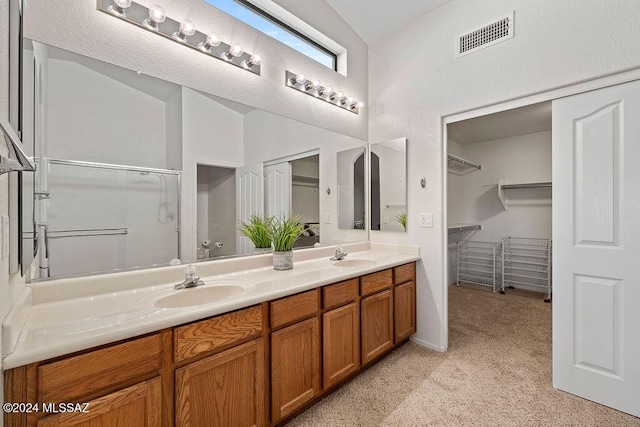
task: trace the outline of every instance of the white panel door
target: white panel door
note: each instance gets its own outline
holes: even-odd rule
[[[263,214],[263,168],[262,163],[254,165],[241,167],[236,169],[236,204],[236,217],[238,221],[246,221],[254,214]],[[237,236],[237,247],[238,253],[251,253],[254,249],[253,243],[246,237],[239,232],[236,232]]]
[[[640,274],[635,269],[640,267],[640,81],[636,81],[553,101],[553,381],[554,387],[640,417]]]
[[[265,191],[265,214],[271,216],[282,216],[289,217],[291,209],[291,163],[287,161],[282,163],[275,164],[264,167]]]

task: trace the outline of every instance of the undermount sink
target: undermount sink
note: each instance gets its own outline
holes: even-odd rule
[[[335,266],[342,267],[367,267],[375,265],[376,263],[375,261],[363,259],[352,259],[348,260],[344,260],[333,262],[334,267]]]
[[[148,302],[159,308],[178,308],[209,304],[219,302],[243,293],[253,288],[253,284],[249,282],[226,280],[205,282],[206,285],[178,290],[168,289],[151,293],[140,298],[144,302]]]

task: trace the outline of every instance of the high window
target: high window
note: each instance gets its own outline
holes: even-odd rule
[[[295,29],[290,25],[275,17],[246,0],[203,0],[207,3],[232,16],[250,26],[296,50],[323,65],[333,70],[337,71],[337,55],[333,52],[320,44],[301,32]]]

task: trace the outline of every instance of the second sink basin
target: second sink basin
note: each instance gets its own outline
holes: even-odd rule
[[[363,259],[351,259],[347,260],[344,260],[333,262],[332,265],[340,267],[369,267],[375,265],[376,263],[375,261]]]

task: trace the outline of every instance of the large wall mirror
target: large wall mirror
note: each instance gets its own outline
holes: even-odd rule
[[[407,175],[406,138],[400,138],[380,143],[371,144],[370,164],[371,169],[370,174],[370,200],[371,230],[405,232],[407,216],[407,190],[406,179]]]
[[[33,229],[25,228],[24,238],[38,241],[40,249],[36,263],[42,279],[168,264],[174,257],[186,261],[254,253],[253,245],[236,231],[237,220],[245,220],[252,214],[299,215],[310,231],[296,244],[300,247],[368,239],[364,225],[364,163],[355,167],[362,171],[352,205],[359,215],[349,220],[351,232],[339,231],[339,200],[342,166],[335,163],[339,152],[356,151],[364,155],[366,142],[93,59],[31,40],[24,40],[24,140],[33,147],[37,163],[34,198],[23,203],[23,218],[31,218]]]

